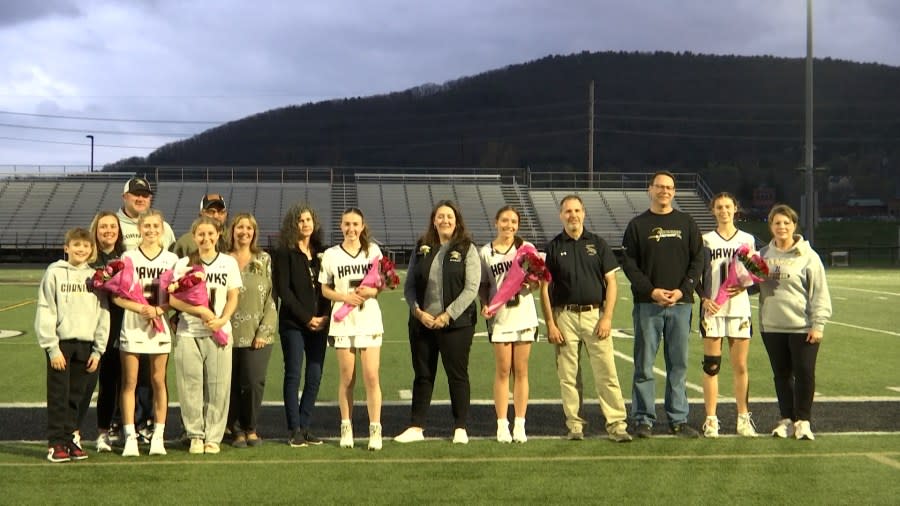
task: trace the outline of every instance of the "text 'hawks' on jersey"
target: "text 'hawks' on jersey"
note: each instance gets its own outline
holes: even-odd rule
[[[728,275],[729,264],[738,248],[745,244],[754,251],[755,239],[751,234],[738,230],[731,238],[724,238],[715,230],[702,235],[705,248],[709,249],[711,258],[710,267],[710,278],[707,284],[710,289],[709,297],[714,299],[722,283]],[[716,316],[741,317],[749,317],[751,313],[750,301],[746,292],[742,292],[728,300],[716,314]]]

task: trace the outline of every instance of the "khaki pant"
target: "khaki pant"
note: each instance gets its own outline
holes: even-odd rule
[[[582,347],[586,349],[594,376],[594,380],[601,409],[606,421],[606,431],[611,433],[626,427],[626,410],[616,370],[612,337],[600,340],[596,333],[600,318],[600,310],[575,312],[554,308],[554,319],[565,340],[564,345],[556,345],[557,371],[560,384],[561,396],[567,427],[571,432],[582,432],[587,422],[581,415],[581,408],[583,404],[583,392],[579,360]]]

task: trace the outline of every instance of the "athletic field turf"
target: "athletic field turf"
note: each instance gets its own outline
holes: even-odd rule
[[[615,446],[601,437],[602,425],[595,401],[588,401],[589,439],[577,443],[559,439],[564,430],[551,346],[542,341],[533,347],[530,371],[532,405],[528,417],[529,442],[524,445],[501,445],[493,441],[491,391],[493,356],[484,336],[475,337],[470,368],[473,405],[469,446],[450,445],[446,379],[438,378],[426,443],[405,446],[387,441],[383,452],[365,453],[366,420],[362,384],[358,381],[356,414],[357,450],[342,450],[337,447],[336,366],[332,353],[328,354],[315,427],[328,440],[322,447],[293,449],[284,444],[286,428],[278,406],[281,394],[281,357],[278,345],[273,353],[260,432],[269,441],[258,449],[238,450],[227,447],[217,456],[190,456],[177,443],[177,391],[170,373],[169,456],[125,460],[117,455],[96,455],[89,443],[90,460],[60,465],[47,464],[43,431],[45,362],[33,334],[34,301],[41,270],[6,269],[0,270],[0,330],[22,331],[21,336],[0,338],[0,482],[4,483],[1,503],[223,502],[414,503],[604,503],[608,502],[690,504],[751,503],[895,504],[900,488],[900,375],[900,320],[896,308],[900,300],[900,270],[831,269],[827,272],[835,311],[820,352],[813,426],[818,440],[810,442],[725,437],[718,440],[686,441],[663,437]],[[406,310],[399,291],[381,294],[386,330],[381,369],[386,435],[398,434],[406,424],[412,375],[406,338]],[[755,333],[750,355],[751,409],[762,433],[777,419],[770,371],[764,348]],[[626,278],[619,274],[620,300],[615,313],[617,364],[626,401],[631,395],[631,303]],[[692,402],[691,423],[702,421],[701,348],[698,336],[692,348],[689,392]],[[733,405],[726,350],[721,381],[723,432],[733,433]],[[594,398],[590,373],[585,375],[585,393]],[[84,438],[94,438],[91,415]],[[658,397],[662,397],[663,377],[658,376]],[[657,366],[664,371],[661,352]]]

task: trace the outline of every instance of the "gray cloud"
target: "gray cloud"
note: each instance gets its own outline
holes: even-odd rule
[[[54,16],[76,17],[82,13],[74,1],[67,0],[44,0],[40,1],[20,0],[0,1],[0,28],[26,23]]]

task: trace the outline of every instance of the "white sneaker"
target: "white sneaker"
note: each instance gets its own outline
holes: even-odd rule
[[[717,416],[707,416],[705,421],[702,427],[704,437],[709,438],[718,438],[719,436],[720,425]]]
[[[150,441],[150,446],[149,455],[166,455],[167,453],[164,444],[164,440],[161,438],[152,437]]]
[[[190,446],[189,451],[190,454],[204,454],[204,443],[202,439],[198,438],[192,438],[190,442]]]
[[[793,435],[794,430],[794,426],[791,419],[785,418],[779,421],[775,427],[771,432],[772,436],[780,438],[787,438]]]
[[[220,445],[215,442],[206,442],[203,447],[205,454],[216,454],[220,453]]]
[[[137,435],[135,434],[130,434],[127,438],[125,442],[124,448],[122,454],[123,457],[136,457],[140,456]]]
[[[96,440],[96,450],[98,453],[103,452],[112,452],[111,442],[109,438],[108,433],[105,432],[100,434]]]
[[[514,424],[514,426],[512,434],[512,438],[513,442],[519,443],[523,443],[527,442],[527,438],[525,430],[524,423],[522,424]]]
[[[813,440],[815,439],[814,435],[811,430],[810,426],[810,422],[806,420],[799,420],[793,424],[794,431],[794,435],[797,440]]]
[[[466,429],[461,428],[457,428],[454,432],[454,436],[452,440],[453,444],[468,444],[469,441]]]
[[[354,442],[352,424],[342,422],[341,424],[340,431],[341,435],[340,440],[340,448],[354,448]]]
[[[419,442],[424,441],[424,431],[422,428],[412,427],[408,427],[404,432],[397,436],[393,438],[393,441],[400,443],[408,443]]]
[[[497,424],[496,438],[498,442],[503,443],[511,443],[513,439],[509,429],[509,425],[508,420],[498,419]]]
[[[749,413],[739,414],[738,413],[736,429],[737,434],[744,437],[757,437],[758,433],[756,432],[755,425],[751,417],[751,413]]]
[[[380,423],[371,423],[369,427],[369,437],[368,450],[373,451],[377,451],[381,450],[383,445],[382,440],[382,427]]]

